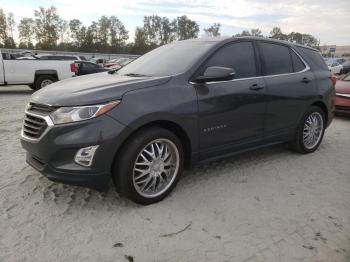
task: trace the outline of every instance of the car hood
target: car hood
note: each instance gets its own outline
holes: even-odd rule
[[[98,104],[115,100],[120,99],[126,92],[138,89],[159,85],[165,83],[171,79],[171,76],[159,77],[136,77],[124,76],[116,74],[110,74],[105,72],[103,73],[92,74],[75,78],[71,78],[54,83],[34,93],[31,98],[31,102],[36,103],[54,106],[72,106]]]
[[[350,81],[344,81],[338,80],[336,83],[336,84],[335,88],[337,93],[350,94]]]

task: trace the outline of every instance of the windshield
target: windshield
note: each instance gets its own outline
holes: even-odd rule
[[[193,64],[215,44],[215,42],[193,41],[182,41],[162,46],[144,55],[130,63],[118,71],[118,75],[128,75],[165,76],[174,75],[182,73],[189,69]]]

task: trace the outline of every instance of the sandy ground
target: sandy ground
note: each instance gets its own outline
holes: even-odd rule
[[[350,119],[337,118],[326,132],[324,140],[319,150],[313,154],[301,155],[289,151],[286,146],[279,146],[248,153],[208,164],[186,172],[172,194],[162,202],[151,206],[139,206],[119,197],[113,189],[106,193],[99,193],[88,189],[58,184],[49,181],[25,163],[25,154],[19,143],[19,136],[24,107],[32,92],[26,87],[0,87],[0,261],[286,261],[350,261]]]

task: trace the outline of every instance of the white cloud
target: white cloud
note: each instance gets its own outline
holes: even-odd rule
[[[224,26],[233,28],[231,34],[237,33],[238,28],[242,29],[259,28],[267,35],[274,25],[281,27],[283,31],[287,33],[294,31],[311,34],[321,39],[322,43],[326,42],[330,44],[350,44],[350,18],[349,14],[350,6],[349,0],[339,0],[335,1],[321,0],[285,0],[281,1],[247,0],[174,0],[105,0],[97,2],[96,0],[39,0],[35,1],[3,0],[2,7],[6,12],[14,12],[17,19],[27,16],[33,16],[33,10],[40,5],[47,7],[53,5],[57,7],[60,15],[66,19],[78,18],[86,24],[98,19],[101,15],[114,15],[123,17],[123,21],[129,31],[134,33],[135,21],[132,17],[137,18],[141,26],[143,15],[157,14],[172,18],[185,14],[201,24],[219,22]]]

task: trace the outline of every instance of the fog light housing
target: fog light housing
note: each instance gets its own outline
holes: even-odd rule
[[[76,154],[74,160],[77,164],[88,167],[91,166],[95,153],[98,147],[98,145],[94,145],[96,146],[91,146],[79,149]]]

